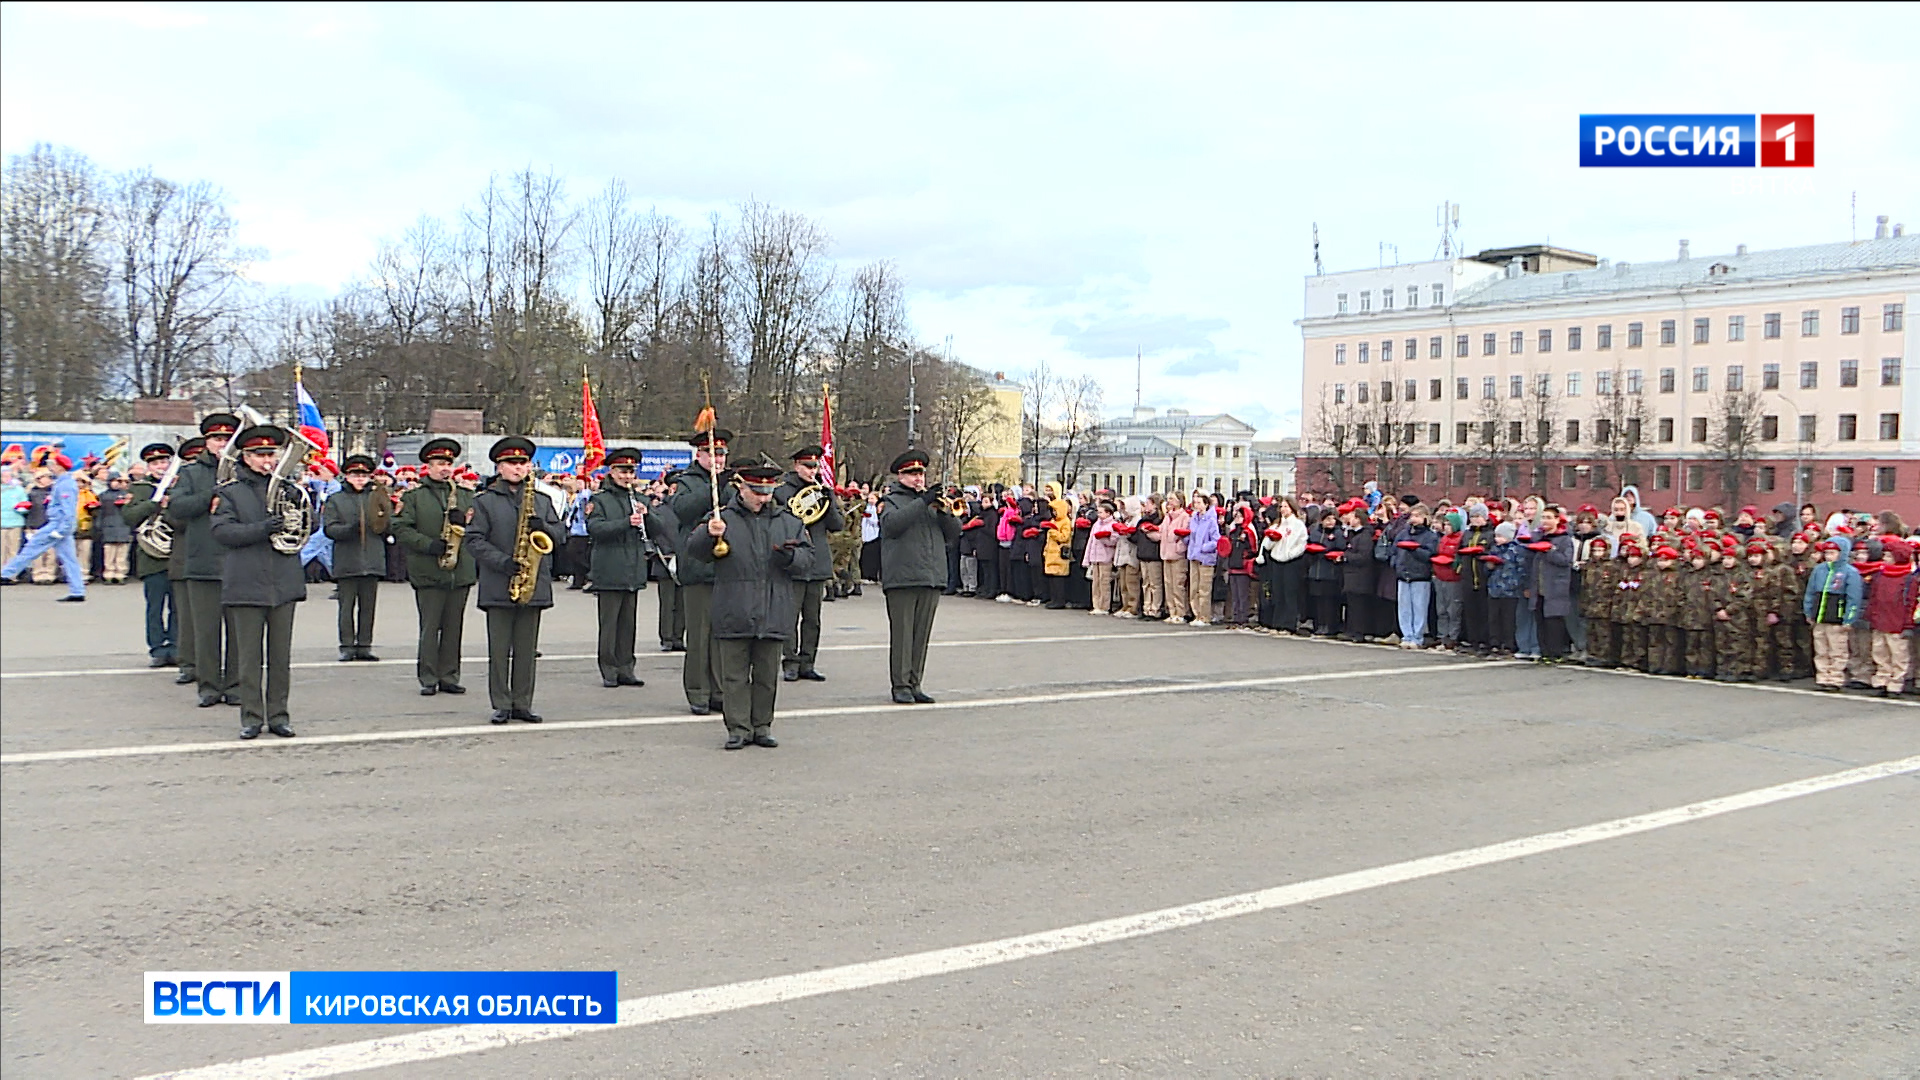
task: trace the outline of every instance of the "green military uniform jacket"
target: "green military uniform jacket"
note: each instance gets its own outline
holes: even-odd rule
[[[456,565],[449,571],[438,567],[438,548],[447,514],[447,499],[452,498],[455,504],[455,523],[465,525],[473,505],[473,494],[453,484],[423,479],[418,486],[402,495],[402,505],[390,524],[391,534],[406,550],[409,582],[416,588],[460,588],[472,586],[478,577],[472,554],[463,543]]]
[[[793,580],[812,569],[817,561],[805,526],[781,504],[771,499],[759,513],[750,513],[738,499],[721,510],[729,552],[724,558],[714,558],[715,540],[705,527],[711,511],[690,534],[680,562],[706,565],[715,578],[712,608],[712,636],[718,639],[780,640],[792,633],[798,613]]]
[[[594,591],[637,591],[645,588],[648,577],[648,534],[634,527],[629,519],[636,505],[646,507],[645,496],[610,483],[592,496],[586,507],[588,534],[591,540],[589,580]],[[651,516],[647,521],[650,529],[655,523]]]
[[[156,481],[139,481],[129,487],[130,499],[121,509],[122,517],[130,527],[136,530],[136,541],[133,546],[135,576],[142,578],[158,573],[169,572],[171,560],[152,556],[137,541],[137,530],[145,522],[161,512],[161,508],[153,497],[158,485]]]
[[[1651,565],[1644,563],[1639,567],[1628,566],[1623,561],[1618,586],[1619,600],[1615,609],[1614,621],[1629,625],[1651,625],[1645,617],[1645,579],[1652,574]]]
[[[823,516],[807,528],[812,547],[820,554],[808,571],[793,574],[793,580],[807,582],[828,580],[833,577],[833,568],[826,556],[831,550],[831,536],[847,528],[847,520],[841,509],[839,497],[829,489],[824,491],[827,508]],[[789,501],[808,486],[797,473],[789,471],[783,478],[774,495],[774,500],[783,508],[788,506]]]
[[[1676,560],[1674,565],[1663,570],[1655,563],[1643,564],[1642,585],[1639,597],[1641,624],[1649,626],[1678,626],[1683,580],[1680,565]]]
[[[1616,559],[1603,557],[1589,560],[1583,568],[1582,593],[1583,614],[1589,619],[1612,621],[1617,618],[1616,611],[1621,601],[1619,586],[1624,563]]]
[[[1689,563],[1682,574],[1683,589],[1680,607],[1679,626],[1688,631],[1705,631],[1711,629],[1713,621],[1714,602],[1718,587],[1717,575],[1713,566],[1696,569]]]
[[[704,528],[704,521],[713,513],[714,476],[697,462],[677,474],[674,487],[665,504],[681,528],[675,549],[682,554],[676,561],[676,579],[680,586],[710,585],[714,583],[714,564],[709,561],[684,557],[696,528]],[[723,507],[731,501],[724,492],[720,501]]]
[[[204,452],[192,462],[182,467],[168,496],[168,504],[163,511],[173,528],[172,556],[169,561],[169,577],[175,580],[219,581],[223,579],[227,550],[213,540],[211,530],[211,508],[217,482],[218,460],[214,454]]]
[[[349,486],[344,486],[328,498],[322,508],[323,531],[333,543],[331,575],[334,579],[371,576],[384,576],[386,568],[386,536],[391,524],[376,530],[368,520],[368,511],[375,499],[391,499],[386,487],[370,483],[363,491],[356,492]]]

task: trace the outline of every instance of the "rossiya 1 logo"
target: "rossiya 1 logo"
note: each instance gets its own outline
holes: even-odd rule
[[[1814,114],[1581,114],[1580,119],[1580,166],[1624,168],[1734,168],[1812,168],[1815,162]]]

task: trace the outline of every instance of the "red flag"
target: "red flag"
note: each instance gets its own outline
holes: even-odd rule
[[[606,458],[605,442],[586,373],[583,371],[583,440],[584,450],[581,471],[584,475],[593,472]]]
[[[829,489],[836,488],[835,454],[830,399],[827,387],[823,383],[823,416],[820,443],[823,450],[821,463],[820,480]]]

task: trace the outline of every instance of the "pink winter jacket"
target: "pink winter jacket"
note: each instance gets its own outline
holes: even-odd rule
[[[1187,510],[1177,508],[1167,510],[1160,528],[1160,552],[1163,561],[1178,561],[1186,559],[1186,537],[1177,534],[1177,530],[1185,530],[1190,528],[1190,516]]]

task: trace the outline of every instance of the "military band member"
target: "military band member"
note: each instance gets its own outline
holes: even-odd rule
[[[683,688],[692,715],[707,715],[721,706],[721,687],[710,641],[714,567],[711,561],[686,558],[687,544],[712,514],[716,477],[724,488],[727,453],[731,432],[717,427],[710,432],[694,434],[687,440],[694,450],[694,462],[676,477],[675,487],[666,504],[674,520],[682,524],[676,570],[685,627],[686,652],[683,668]],[[724,506],[730,494],[722,489],[720,502]]]
[[[897,476],[880,503],[881,580],[890,626],[890,672],[893,702],[901,704],[928,704],[935,700],[921,690],[927,650],[941,592],[948,585],[947,544],[958,536],[961,521],[945,509],[939,488],[928,486],[926,468],[929,459],[923,451],[910,450],[894,459],[891,469]]]
[[[728,733],[726,750],[737,750],[749,744],[770,748],[779,745],[770,732],[778,689],[782,645],[795,622],[795,577],[811,573],[817,560],[805,526],[773,496],[781,472],[771,464],[739,469],[739,494],[716,515],[710,513],[693,531],[683,552],[689,560],[708,567],[712,574],[711,634],[722,687],[723,716]],[[725,539],[726,555],[718,555],[716,542]]]
[[[211,514],[220,456],[239,427],[238,417],[225,413],[213,413],[201,420],[201,452],[182,469],[162,506],[173,531],[173,550],[169,571],[184,588],[176,591],[181,636],[191,639],[190,658],[201,708],[222,704],[241,704],[234,692],[235,676],[227,650],[221,586],[227,551],[212,539]],[[183,659],[182,674],[186,674],[187,664]]]
[[[654,583],[657,597],[657,631],[662,652],[686,652],[685,618],[675,574],[679,541],[684,530],[667,507],[665,493],[649,497],[650,515],[649,535],[652,542],[649,563],[649,578]],[[663,477],[662,485],[667,493],[672,489],[672,478]]]
[[[454,439],[439,438],[428,441],[418,452],[423,464],[418,485],[406,492],[390,527],[396,542],[406,551],[407,577],[414,591],[419,622],[416,673],[421,695],[466,693],[460,680],[463,616],[477,575],[473,556],[460,541],[473,513],[473,495],[453,481],[461,445]]]
[[[341,661],[378,661],[371,650],[379,584],[385,573],[386,539],[392,517],[391,493],[385,486],[371,483],[376,463],[366,454],[351,454],[342,465],[342,488],[323,503],[323,531],[333,543],[331,574],[335,582],[338,605],[338,642]]]
[[[267,496],[275,460],[289,439],[285,430],[272,425],[256,425],[239,433],[240,461],[233,480],[216,487],[209,532],[225,552],[220,598],[225,607],[231,639],[229,649],[237,679],[242,715],[241,739],[257,738],[263,726],[277,737],[295,737],[289,723],[290,656],[296,603],[306,598],[305,578],[298,547],[308,536],[306,519],[298,514],[273,512]],[[283,553],[272,545],[276,537],[291,538],[293,550]]]
[[[816,670],[815,665],[821,629],[821,606],[827,583],[834,575],[829,552],[831,535],[845,529],[847,523],[832,489],[824,488],[817,494],[825,508],[824,514],[807,526],[811,547],[819,554],[810,570],[792,575],[796,591],[797,624],[783,648],[783,680],[799,680],[826,681]],[[792,468],[773,495],[782,508],[803,491],[821,484],[820,471],[824,448],[811,444],[791,454]]]
[[[177,531],[172,534],[170,556],[167,562],[167,576],[172,599],[171,611],[175,625],[174,640],[179,669],[174,680],[176,685],[197,685],[193,627],[188,616],[188,582],[186,576],[185,536]],[[204,453],[204,438],[196,435],[181,443],[176,452],[182,461],[182,473]],[[178,491],[181,478],[177,477],[168,497],[159,502],[159,512],[172,527],[172,519],[167,517],[166,510],[171,494]]]
[[[590,546],[589,580],[598,605],[598,664],[605,688],[645,685],[635,674],[635,641],[639,592],[646,587],[650,551],[647,497],[635,475],[641,454],[636,448],[616,448],[607,454],[608,481],[587,503],[585,513]]]
[[[179,628],[170,575],[171,558],[157,558],[136,542],[133,554],[133,569],[144,588],[146,621],[145,628],[151,668],[173,666],[179,663]],[[136,530],[161,512],[161,506],[155,497],[161,479],[174,460],[174,449],[166,443],[152,443],[142,448],[139,456],[148,469],[148,478],[129,485],[129,501],[119,511],[127,525]]]
[[[532,711],[541,613],[552,605],[551,552],[567,538],[551,500],[532,485],[534,443],[522,436],[498,439],[489,453],[496,467],[496,475],[474,495],[472,520],[465,537],[464,550],[471,551],[478,573],[478,605],[486,614],[489,664],[488,681],[493,724],[504,724],[513,719],[539,724],[543,718]],[[532,570],[525,595],[514,595],[514,580],[526,569]],[[525,525],[528,532],[526,549],[519,553],[522,509],[528,509]],[[532,565],[524,569],[515,556],[521,553]],[[531,538],[543,534],[544,541]]]

